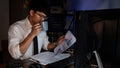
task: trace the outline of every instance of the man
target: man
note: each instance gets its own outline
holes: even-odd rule
[[[8,48],[9,52],[14,59],[26,59],[33,55],[34,47],[33,40],[36,35],[38,39],[38,48],[39,54],[42,48],[46,50],[50,50],[53,49],[64,40],[64,36],[62,36],[59,38],[58,39],[56,42],[57,43],[50,43],[48,40],[48,36],[46,35],[46,31],[43,31],[42,28],[41,23],[45,20],[47,19],[46,11],[49,11],[47,10],[48,6],[46,8],[44,4],[40,5],[42,3],[38,2],[42,0],[34,0],[36,1],[32,0],[34,1],[30,3],[29,10],[29,14],[26,18],[26,19],[18,21],[10,26],[8,33],[9,46]]]

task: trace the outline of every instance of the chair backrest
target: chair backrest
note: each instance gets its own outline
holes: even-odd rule
[[[5,63],[12,59],[12,58],[8,51],[8,40],[1,40],[1,44],[3,53],[3,62],[5,62]]]

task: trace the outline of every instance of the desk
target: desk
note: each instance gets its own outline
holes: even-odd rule
[[[47,68],[63,68],[69,65],[74,64],[73,62],[73,58],[71,57],[68,58],[57,62],[47,65]]]
[[[53,62],[51,64],[50,63],[45,65],[44,64],[41,64],[39,62],[36,62],[29,59],[25,59],[21,61],[21,60],[12,60],[8,63],[7,68],[18,68],[18,67],[23,67],[23,68],[30,68],[29,66],[31,66],[32,65],[32,67],[31,68],[40,68],[39,66],[41,66],[42,68],[67,68],[67,66],[72,65],[74,64],[74,59],[73,59],[73,56],[69,56],[69,57],[67,57],[66,59],[61,59],[62,60],[56,61],[56,62]],[[43,60],[45,57],[43,57]],[[33,64],[35,64],[34,66]],[[38,66],[38,67],[35,67]],[[35,66],[35,65],[37,65]],[[60,56],[61,57],[61,56]],[[69,68],[69,67],[68,68]]]

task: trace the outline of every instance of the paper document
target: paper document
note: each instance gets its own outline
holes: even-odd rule
[[[55,54],[59,54],[65,51],[70,47],[76,42],[76,39],[74,35],[69,31],[68,31],[65,36],[65,37],[64,41],[55,48],[54,51]]]
[[[42,53],[35,55],[29,58],[33,60],[32,61],[38,62],[39,63],[43,65],[47,65],[53,63],[64,59],[70,57],[70,54],[68,53],[63,53],[55,55],[54,52],[42,52]]]

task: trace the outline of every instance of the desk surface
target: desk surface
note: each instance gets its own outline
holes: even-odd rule
[[[74,64],[74,59],[72,57],[68,57],[70,58],[64,59],[62,60],[51,64],[47,65],[47,68],[63,68],[67,66],[67,65]]]

